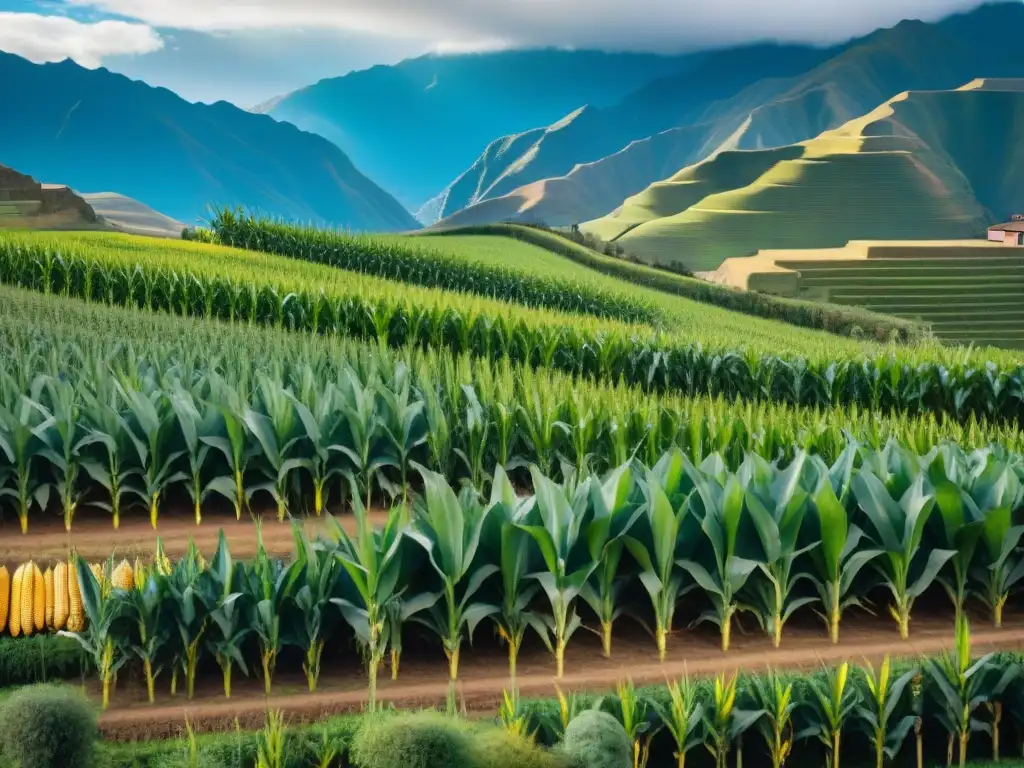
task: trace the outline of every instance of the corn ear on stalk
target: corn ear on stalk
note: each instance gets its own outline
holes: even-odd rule
[[[35,596],[34,563],[30,561],[23,566],[20,596],[20,621],[22,634],[27,637],[33,635],[35,631],[34,615],[35,611]]]
[[[68,572],[69,614],[66,625],[67,631],[74,632],[81,632],[84,628],[85,622],[79,581],[76,567],[73,563],[69,563]]]
[[[45,628],[49,630],[54,630],[54,624],[55,600],[53,569],[49,566],[43,575],[45,594]]]
[[[134,562],[133,569],[134,586],[137,591],[141,591],[143,590],[148,579],[148,567],[140,558],[136,557]]]
[[[10,578],[8,570],[5,566],[0,566],[0,634],[6,629],[7,621],[10,611]]]
[[[166,555],[163,546],[162,541],[159,536],[157,539],[157,547],[154,559],[154,564],[156,571],[162,575],[167,576],[171,574],[172,570],[172,566],[170,560]]]
[[[58,631],[65,629],[67,625],[70,612],[69,587],[69,570],[67,562],[61,561],[55,567],[53,573],[54,605],[53,628]]]
[[[9,614],[9,630],[12,637],[18,637],[21,633],[21,584],[25,566],[21,565],[16,569],[12,579],[11,592],[11,600]]]
[[[44,631],[46,627],[46,587],[43,572],[34,562],[32,565],[33,581],[33,618],[34,628],[36,632]]]
[[[112,587],[119,590],[130,591],[134,585],[134,576],[132,567],[127,560],[124,560],[114,569],[111,577]]]

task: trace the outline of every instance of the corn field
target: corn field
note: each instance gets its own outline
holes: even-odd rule
[[[367,339],[397,347],[414,346],[485,358],[508,357],[513,363],[556,370],[597,381],[626,383],[653,392],[732,397],[820,407],[854,404],[877,411],[945,414],[960,420],[970,417],[1015,421],[1020,416],[1024,394],[1024,367],[1005,354],[1006,366],[979,362],[976,353],[927,348],[923,351],[896,349],[873,358],[811,359],[725,349],[709,349],[668,333],[591,318],[565,316],[515,306],[441,298],[444,294],[431,295],[429,306],[418,302],[412,288],[376,289],[355,282],[342,293],[330,293],[312,283],[275,285],[271,274],[208,262],[205,273],[190,273],[181,264],[164,266],[123,242],[126,247],[58,248],[57,241],[10,235],[0,238],[0,281],[71,297],[181,315]]]
[[[202,325],[183,319],[80,304],[52,297],[21,296],[10,290],[0,294],[9,309],[0,324],[0,509],[17,513],[24,531],[38,514],[61,514],[69,530],[79,509],[106,510],[116,528],[124,514],[148,515],[154,526],[167,503],[191,508],[198,523],[209,504],[229,505],[237,515],[272,506],[280,517],[316,513],[348,501],[351,477],[364,505],[407,499],[419,463],[458,485],[467,484],[486,493],[493,466],[502,465],[520,485],[530,485],[529,464],[558,479],[580,471],[603,472],[636,457],[653,465],[665,450],[677,445],[694,465],[716,452],[734,470],[750,451],[770,461],[790,461],[800,449],[834,462],[852,440],[879,449],[892,439],[922,454],[949,440],[971,449],[996,444],[1016,453],[1024,450],[1024,440],[1015,425],[902,414],[884,416],[858,408],[800,409],[772,403],[731,402],[723,398],[652,395],[623,384],[607,386],[539,369],[415,349],[390,350],[371,343],[309,337],[299,344],[289,333]]]
[[[916,600],[941,585],[962,624],[968,608],[981,607],[996,628],[1024,572],[1021,532],[1011,521],[1024,503],[1021,462],[989,449],[967,453],[945,444],[921,456],[892,443],[879,451],[851,444],[832,465],[801,452],[784,467],[749,453],[735,471],[716,453],[695,466],[679,449],[667,452],[651,467],[635,459],[601,475],[578,471],[558,483],[531,465],[534,494],[521,498],[500,466],[492,476],[487,497],[467,485],[457,493],[443,477],[417,465],[423,491],[391,509],[386,524],[375,531],[355,493],[356,534],[349,535],[331,519],[327,534],[314,541],[295,525],[295,553],[289,563],[274,561],[263,550],[250,562],[234,562],[222,532],[216,555],[207,564],[194,549],[172,564],[159,547],[152,563],[95,566],[73,559],[85,625],[74,634],[88,651],[107,691],[120,667],[135,658],[143,662],[151,696],[161,669],[170,672],[172,689],[183,679],[191,696],[199,663],[206,657],[221,666],[225,695],[230,696],[232,672],[260,671],[268,692],[283,647],[297,650],[310,690],[316,690],[325,650],[344,648],[346,637],[356,640],[367,663],[371,707],[378,673],[386,660],[397,677],[403,636],[415,626],[445,649],[453,695],[462,651],[481,624],[489,624],[508,644],[509,674],[514,678],[518,653],[528,633],[541,639],[552,654],[556,677],[561,678],[566,648],[585,623],[602,637],[605,656],[612,656],[615,623],[622,612],[641,617],[662,660],[681,620],[715,625],[727,652],[735,623],[745,615],[780,647],[793,614],[817,612],[830,639],[838,643],[844,618],[870,600],[890,614],[902,638],[909,638]],[[13,634],[58,625],[46,615],[64,581],[30,563],[19,568],[0,604],[12,606],[8,625]],[[76,600],[66,602],[73,617]]]

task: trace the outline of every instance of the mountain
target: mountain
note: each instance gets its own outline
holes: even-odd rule
[[[549,124],[586,103],[598,106],[614,104],[635,89],[660,76],[680,71],[699,62],[703,54],[677,57],[589,51],[531,50],[458,55],[428,55],[389,66],[380,66],[325,80],[253,108],[328,138],[353,158],[356,163],[412,210],[418,209],[473,162],[495,137]]]
[[[441,194],[440,216],[444,218],[477,203],[511,193],[519,187],[538,181],[568,175],[575,166],[593,162],[617,152],[629,144],[668,129],[694,122],[710,104],[734,95],[758,80],[803,72],[829,57],[827,51],[808,47],[762,44],[707,53],[700,62],[686,71],[648,83],[616,104],[606,108],[587,106],[577,109],[549,126],[499,138],[492,142],[481,156]]]
[[[326,140],[264,115],[255,115],[223,102],[211,105],[189,103],[166,89],[155,88],[103,69],[89,70],[70,62],[36,65],[14,55],[0,53],[0,98],[5,114],[0,123],[0,161],[38,178],[57,179],[76,189],[115,190],[189,224],[205,214],[209,203],[241,205],[281,217],[364,230],[408,230],[418,225],[401,205],[357,169],[343,152]]]
[[[631,198],[614,215],[583,225],[582,229],[605,238],[614,237],[629,252],[651,263],[677,262],[692,270],[715,270],[726,258],[748,256],[762,249],[826,248],[841,246],[851,240],[947,240],[984,237],[987,225],[1024,209],[1024,100],[1024,80],[976,80],[957,90],[901,93],[866,115],[808,141],[774,149],[727,151],[689,168]]]
[[[117,230],[129,233],[172,238],[179,238],[186,225],[153,209],[138,201],[116,193],[104,192],[100,193],[82,193],[81,196],[106,223]]]
[[[681,168],[728,150],[781,146],[806,140],[867,112],[903,90],[950,90],[979,75],[1024,77],[1024,52],[1019,47],[992,45],[992,29],[1019,28],[1024,22],[1024,3],[1014,2],[985,5],[933,25],[909,20],[830,50],[826,58],[804,72],[787,77],[775,77],[760,69],[760,78],[733,94],[705,104],[701,110],[688,113],[686,122],[626,144],[596,161],[564,142],[561,169],[549,179],[535,179],[521,189],[486,188],[469,202],[472,206],[455,214],[457,204],[448,206],[445,224],[489,221],[493,215],[565,225],[600,217],[656,181],[670,177]],[[516,177],[526,180],[523,168],[516,168]],[[585,150],[589,143],[580,137],[577,142]],[[618,234],[614,227],[602,226],[604,230]]]

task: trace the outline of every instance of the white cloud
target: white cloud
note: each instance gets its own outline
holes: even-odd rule
[[[144,54],[159,50],[164,44],[160,37],[149,25],[112,20],[86,23],[62,16],[48,16],[30,13],[0,12],[0,50],[20,55],[36,63],[59,61],[69,57],[85,67],[94,68],[100,66],[104,57],[121,54]]]
[[[977,6],[978,0],[281,0],[63,0],[68,4],[97,9],[157,26],[213,32],[289,29],[334,30],[421,42],[436,49],[465,50],[500,40],[511,46],[556,46],[669,51],[703,45],[763,39],[810,42],[833,42],[896,23],[905,17],[935,20],[951,12]]]

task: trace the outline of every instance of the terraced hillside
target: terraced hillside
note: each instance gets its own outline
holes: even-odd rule
[[[852,242],[846,248],[799,251],[763,251],[753,257],[728,259],[716,273],[718,280],[739,287],[769,291],[789,296],[865,307],[875,311],[926,321],[941,338],[957,342],[1024,348],[1024,306],[1019,299],[1024,288],[1024,250],[981,241],[967,245],[955,242],[888,243]]]
[[[1005,218],[1024,204],[1024,135],[1014,128],[1024,122],[1024,95],[1017,81],[990,81],[981,89],[976,82],[954,91],[902,93],[865,116],[807,142],[771,150],[727,152],[686,170],[630,199],[614,214],[584,225],[583,230],[618,240],[628,251],[652,263],[680,263],[695,271],[716,269],[726,258],[751,255],[761,249],[820,248],[839,247],[851,240],[956,239],[978,237],[992,220]]]

